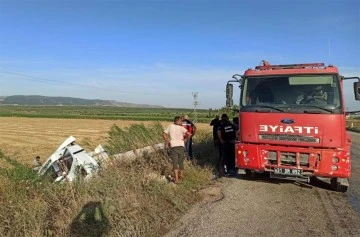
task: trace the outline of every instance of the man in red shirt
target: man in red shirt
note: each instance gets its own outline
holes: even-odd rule
[[[191,160],[193,159],[192,146],[192,138],[195,134],[196,132],[196,126],[189,120],[189,116],[188,115],[184,115],[184,117],[182,121],[182,126],[187,129],[187,131],[191,134],[192,134],[190,138],[185,142],[185,150],[189,160]]]

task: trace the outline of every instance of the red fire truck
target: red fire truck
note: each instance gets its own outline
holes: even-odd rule
[[[360,77],[346,78],[340,75],[337,68],[332,65],[326,66],[322,63],[317,63],[282,65],[270,65],[267,61],[262,61],[262,65],[245,71],[244,75],[234,75],[232,80],[228,81],[226,88],[227,106],[233,107],[233,83],[239,83],[241,90],[239,116],[239,138],[235,145],[236,167],[245,170],[247,175],[252,175],[259,172],[269,172],[271,178],[289,179],[309,182],[311,177],[319,177],[330,178],[332,187],[338,192],[346,192],[349,185],[348,179],[351,173],[351,160],[350,156],[351,136],[346,130],[346,123],[343,84],[344,79],[355,79],[354,85],[355,99],[360,101]]]

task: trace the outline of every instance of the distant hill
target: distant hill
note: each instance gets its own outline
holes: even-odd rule
[[[87,99],[76,98],[70,97],[52,97],[36,95],[14,95],[12,96],[0,96],[0,105],[55,105],[59,106],[63,105],[64,106],[74,105],[82,106],[80,105],[89,106],[108,106],[131,107],[155,108],[163,108],[163,106],[152,105],[144,104],[140,104],[121,102],[116,101],[112,100]]]

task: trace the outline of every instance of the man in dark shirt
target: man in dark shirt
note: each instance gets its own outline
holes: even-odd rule
[[[218,115],[216,115],[216,117],[211,121],[210,126],[213,126],[213,138],[214,146],[217,146],[219,142],[218,141],[217,131],[220,123],[220,120]]]
[[[238,140],[239,134],[239,117],[234,117],[233,119],[233,123],[236,129],[236,137]]]
[[[193,142],[192,138],[195,134],[197,129],[193,122],[191,121],[190,120],[188,115],[184,115],[184,117],[182,121],[182,126],[187,129],[187,131],[191,134],[190,138],[186,140],[185,145],[185,149],[187,157],[190,160],[194,159],[193,158],[192,144]]]
[[[217,133],[221,149],[220,165],[220,169],[219,171],[220,175],[223,173],[224,169],[224,165],[225,165],[228,173],[230,174],[234,174],[235,172],[235,145],[236,133],[236,129],[233,123],[231,122],[226,114],[222,114],[221,118],[221,122],[218,129]]]

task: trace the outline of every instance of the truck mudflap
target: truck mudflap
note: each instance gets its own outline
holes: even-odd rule
[[[346,178],[332,178],[330,182],[332,187],[334,191],[341,192],[345,193],[347,190],[349,186],[349,180]]]

